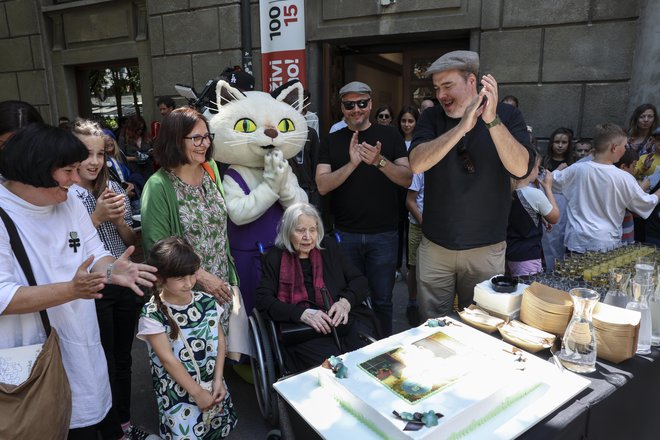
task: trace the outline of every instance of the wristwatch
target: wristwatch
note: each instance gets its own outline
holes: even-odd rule
[[[498,115],[496,115],[496,118],[492,121],[489,123],[485,123],[486,127],[489,129],[500,124],[501,122],[501,121]]]
[[[387,160],[382,156],[380,156],[380,160],[377,162],[375,166],[379,169],[383,168],[387,163]]]

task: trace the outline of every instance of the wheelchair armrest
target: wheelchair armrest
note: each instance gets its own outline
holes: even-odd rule
[[[302,323],[299,324],[286,322],[279,322],[280,337],[284,346],[293,345],[304,342],[317,337],[320,335],[313,328],[306,324]]]

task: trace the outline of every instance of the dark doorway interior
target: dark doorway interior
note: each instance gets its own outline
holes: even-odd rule
[[[337,94],[342,85],[357,80],[368,83],[372,89],[373,110],[386,103],[392,107],[395,116],[404,105],[414,104],[418,106],[424,98],[434,96],[431,80],[425,77],[425,71],[432,62],[447,51],[470,49],[468,36],[460,38],[438,39],[432,42],[426,37],[412,38],[409,42],[371,43],[360,42],[324,43],[323,48],[323,108],[321,120],[321,131],[326,133],[330,126],[342,117]],[[391,36],[394,41],[399,36]]]

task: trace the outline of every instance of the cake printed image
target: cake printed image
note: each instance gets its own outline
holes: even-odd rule
[[[396,395],[412,405],[446,388],[470,372],[470,367],[456,355],[458,350],[465,350],[464,346],[455,339],[442,332],[438,332],[404,347],[400,347],[379,355],[360,364],[359,367]]]

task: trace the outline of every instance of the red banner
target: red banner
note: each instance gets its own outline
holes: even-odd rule
[[[305,50],[299,50],[285,51],[262,54],[262,78],[264,86],[264,90],[269,92],[292,79],[299,79],[305,88],[306,86],[306,75]]]

